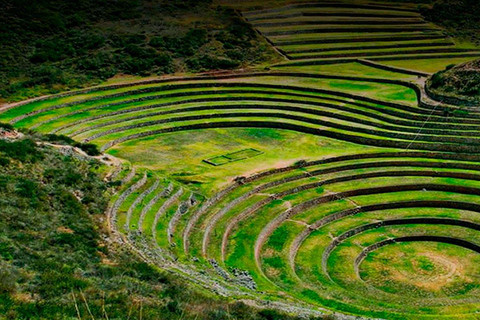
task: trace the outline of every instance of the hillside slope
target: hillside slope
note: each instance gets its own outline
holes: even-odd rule
[[[448,101],[454,104],[476,105],[480,104],[480,59],[472,61],[448,68],[433,75],[427,82],[427,87],[434,98]]]
[[[106,169],[100,162],[62,153],[52,147],[36,145],[48,137],[28,134],[22,138],[15,140],[0,139],[0,270],[0,319],[127,319],[159,319],[246,319],[257,320],[280,319],[297,319],[269,310],[256,310],[240,302],[233,303],[201,294],[193,287],[186,288],[182,282],[143,262],[126,250],[107,241],[103,213],[114,184],[106,182],[100,178]],[[8,125],[0,125],[1,137],[16,135]]]
[[[434,2],[433,6],[423,7],[422,12],[426,19],[443,27],[451,34],[456,37],[469,41],[477,45],[480,45],[480,26],[478,22],[478,18],[480,14],[480,3],[476,0],[438,0]]]
[[[0,91],[0,100],[20,100],[30,97],[96,84],[118,74],[145,76],[170,74],[176,72],[194,72],[221,69],[229,69],[266,62],[275,59],[275,52],[239,16],[234,10],[212,4],[210,0],[198,1],[159,1],[139,0],[101,1],[87,0],[71,2],[42,0],[33,2],[21,0],[7,0],[0,3]]]

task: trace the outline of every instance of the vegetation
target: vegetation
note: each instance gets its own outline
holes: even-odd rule
[[[331,63],[335,61],[352,59],[368,59],[375,62],[384,63],[414,59],[433,60],[443,58],[466,58],[480,55],[478,51],[472,46],[455,43],[452,38],[447,37],[442,30],[426,22],[422,16],[415,10],[416,5],[408,4],[403,6],[389,7],[381,4],[375,5],[359,1],[354,3],[345,3],[339,6],[326,4],[294,4],[284,7],[254,11],[244,13],[248,21],[262,32],[279,50],[285,57],[295,62],[280,63],[277,67],[294,66],[308,66]]]
[[[451,219],[476,223],[475,217],[462,211],[479,209],[474,205],[478,192],[478,165],[467,161],[477,161],[478,144],[475,124],[465,124],[473,115],[462,113],[445,123],[445,111],[416,103],[421,91],[397,77],[384,81],[385,71],[365,70],[371,72],[368,78],[361,77],[355,65],[350,65],[356,76],[343,78],[296,72],[233,76],[226,79],[218,77],[107,88],[36,101],[4,112],[1,116],[17,127],[29,127],[49,134],[45,139],[59,143],[72,143],[71,139],[98,144],[104,150],[140,166],[133,177],[112,200],[114,209],[111,221],[131,244],[161,266],[166,266],[155,252],[158,247],[168,253],[167,258],[174,264],[179,262],[196,267],[184,272],[196,281],[222,283],[228,291],[232,284],[241,291],[252,292],[259,299],[282,299],[279,290],[305,302],[347,312],[374,317],[402,318],[418,313],[416,304],[408,300],[366,289],[356,277],[353,263],[362,250],[354,245],[360,241],[366,247],[381,241],[387,235],[400,238],[423,232],[473,241],[477,232],[469,226],[457,226],[449,220],[445,225],[436,220],[418,222],[407,220],[411,218]],[[469,316],[472,310],[465,302],[477,295],[476,282],[469,283],[470,270],[457,283],[466,289],[454,304],[444,305],[442,301],[451,296],[434,293],[430,288],[395,282],[389,287],[378,284],[391,278],[378,270],[383,263],[368,257],[359,267],[363,278],[386,292],[408,289],[412,296],[431,297],[422,304],[422,317],[439,312],[447,319],[459,314]],[[201,160],[251,149],[262,150],[262,154],[213,168]],[[385,228],[370,227],[357,233],[357,229],[375,222],[379,217],[386,223],[392,219],[399,223]],[[435,261],[426,259],[415,262],[435,269],[444,268]],[[350,232],[354,235],[332,245],[330,235],[341,236]],[[466,248],[451,247],[451,258]],[[253,175],[251,167],[266,170],[262,175]],[[453,294],[454,290],[446,283],[441,289]],[[248,121],[247,128],[234,128],[239,123]],[[324,131],[310,131],[321,123]],[[366,302],[373,299],[380,302],[374,307]],[[365,146],[372,141],[379,144],[377,148]],[[336,217],[326,224],[321,223],[326,217]],[[281,83],[283,76],[290,79],[288,85]],[[335,141],[352,139],[358,144]],[[288,216],[280,216],[286,210],[291,210]],[[407,272],[413,268],[407,265],[402,267]],[[397,151],[405,147],[416,151]],[[440,153],[447,148],[455,153]],[[250,128],[255,120],[259,128]],[[230,188],[224,181],[234,181]],[[229,192],[217,193],[225,187]],[[419,152],[427,147],[431,152]],[[229,294],[238,298],[239,292]],[[313,288],[305,283],[317,284]]]
[[[209,1],[153,1],[143,0],[99,1],[87,0],[67,4],[63,1],[16,1],[8,0],[2,2],[0,9],[3,13],[0,18],[0,76],[0,99],[21,100],[26,98],[100,83],[118,74],[153,76],[182,72],[194,72],[236,68],[247,65],[263,63],[275,58],[274,52],[234,10],[214,5]]]
[[[322,317],[319,309],[373,318],[430,320],[477,319],[480,299],[479,262],[480,128],[476,111],[449,103],[432,103],[420,86],[425,81],[433,98],[436,90],[451,91],[453,99],[476,93],[478,61],[451,68],[429,78],[427,73],[480,55],[475,47],[449,38],[443,30],[425,21],[418,11],[418,3],[356,1],[337,3],[294,4],[281,0],[259,4],[249,0],[232,6],[262,10],[241,12],[289,61],[249,71],[157,79],[78,90],[6,106],[1,113],[0,160],[5,177],[1,199],[7,208],[0,236],[0,266],[3,290],[0,311],[12,318],[115,318],[168,319],[290,319]],[[162,2],[163,6],[148,2],[126,0],[114,8],[89,14],[87,26],[70,28],[101,34],[106,39],[103,45],[86,53],[93,57],[97,51],[121,56],[135,74],[166,73],[163,57],[168,56],[172,72],[235,68],[274,57],[252,28],[234,11],[208,2]],[[26,65],[79,67],[81,57],[54,56],[49,47],[38,46]],[[243,303],[244,299],[270,308],[261,311]],[[108,35],[123,33],[136,37],[121,40]],[[87,1],[75,4],[76,12],[82,12]],[[147,61],[158,58],[163,62],[152,67]],[[118,68],[126,68],[123,61],[117,61]]]
[[[445,28],[452,35],[474,43],[480,46],[480,39],[479,35],[480,27],[478,23],[478,16],[480,13],[480,2],[473,0],[438,0],[432,5],[434,6],[423,7],[421,11],[423,16],[425,16],[427,20],[431,21]]]
[[[42,137],[44,141],[46,141],[52,143],[63,145],[69,145],[80,148],[82,150],[87,154],[91,156],[97,156],[101,154],[98,148],[95,144],[87,143],[79,143],[67,136],[63,135],[48,134]]]
[[[63,155],[51,147],[39,146],[34,142],[40,137],[27,135],[24,139],[13,141],[0,140],[0,155],[3,162],[0,168],[0,198],[2,203],[0,241],[0,319],[53,319],[76,318],[79,313],[82,319],[107,317],[121,319],[128,314],[133,318],[154,319],[196,319],[218,319],[225,318],[265,320],[276,319],[297,319],[272,310],[255,310],[240,302],[231,303],[206,296],[193,288],[185,288],[182,282],[142,261],[126,249],[105,241],[107,232],[104,226],[104,214],[107,204],[107,196],[111,191],[102,179],[103,165],[94,160],[86,161]]]
[[[459,101],[456,103],[462,103],[462,99],[466,103],[472,103],[476,104],[480,103],[480,60],[476,60],[455,66],[456,65],[450,65],[444,70],[434,74],[427,83],[428,87],[431,91],[431,92],[439,97],[449,97]]]

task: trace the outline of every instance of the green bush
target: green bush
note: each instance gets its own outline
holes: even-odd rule
[[[43,136],[44,139],[42,140],[49,142],[59,144],[65,144],[72,145],[76,142],[74,140],[69,137],[64,135],[48,134]]]
[[[0,294],[10,294],[16,291],[17,285],[18,275],[15,269],[7,263],[0,260]]]
[[[99,150],[97,145],[89,143],[76,143],[73,145],[79,148],[89,155],[92,156],[97,156],[101,154],[100,150]]]
[[[456,66],[455,64],[450,64],[446,66],[445,70],[449,70]]]
[[[43,159],[43,155],[38,149],[34,141],[30,139],[25,139],[11,142],[4,140],[0,140],[0,154],[2,154],[6,157],[24,162],[31,162],[33,163]]]
[[[193,57],[186,60],[186,64],[192,69],[196,71],[200,71],[220,69],[231,69],[235,68],[239,66],[239,62],[231,60],[227,58],[221,58],[211,55],[207,54],[199,57]]]
[[[2,128],[6,130],[10,131],[14,130],[14,128],[11,124],[5,123],[1,123],[0,121],[0,128]]]
[[[8,158],[0,157],[0,166],[6,166],[10,164],[10,160]]]
[[[41,140],[49,142],[55,144],[66,145],[70,145],[76,147],[77,147],[82,150],[86,153],[91,156],[97,156],[101,154],[100,150],[99,150],[97,145],[90,143],[83,143],[77,142],[69,137],[64,135],[49,134],[41,136]]]
[[[443,78],[441,73],[435,73],[430,79],[430,86],[433,90],[434,89],[441,87],[445,82],[444,78]]]

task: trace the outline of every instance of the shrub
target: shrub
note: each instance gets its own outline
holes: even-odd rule
[[[192,69],[197,71],[201,71],[213,69],[231,69],[235,68],[239,66],[239,62],[235,61],[225,58],[218,57],[211,55],[207,54],[199,57],[194,57],[186,60],[187,65]]]
[[[14,292],[16,290],[17,284],[18,275],[14,268],[7,263],[0,260],[0,294],[10,293],[10,294]]]
[[[44,136],[43,135],[44,141],[46,141],[59,144],[65,144],[72,145],[76,142],[74,140],[69,137],[64,135],[48,134]]]
[[[278,311],[269,309],[265,309],[260,311],[259,314],[262,318],[262,319],[269,320],[280,320],[284,319],[284,315],[280,314]]]
[[[2,128],[6,130],[13,131],[14,129],[14,128],[11,124],[5,123],[1,123],[0,121],[0,128]]]
[[[443,78],[441,73],[435,73],[430,79],[430,87],[434,89],[438,88],[444,84],[444,78]]]
[[[101,154],[100,150],[99,150],[97,145],[89,143],[76,143],[73,145],[79,148],[89,155],[92,156],[97,156]]]
[[[446,66],[445,70],[449,70],[456,66],[455,64],[450,64]]]
[[[77,142],[69,137],[64,135],[61,135],[50,134],[42,136],[42,140],[57,144],[67,145],[71,145],[72,146],[77,147],[82,150],[86,153],[91,156],[97,156],[101,154],[101,153],[96,145],[91,143],[83,143]]]
[[[30,57],[31,62],[35,63],[54,62],[76,55],[76,51],[71,42],[67,41],[63,39],[55,38],[51,38],[53,39],[41,40],[36,43],[36,48],[34,54]]]
[[[0,153],[2,153],[7,157],[24,162],[35,162],[43,159],[43,155],[38,149],[34,141],[30,139],[25,139],[11,142],[3,140],[0,140]]]
[[[120,66],[120,67],[125,73],[145,76],[150,71],[154,64],[154,60],[152,59],[135,58],[127,57],[129,58],[125,58],[123,62]]]
[[[0,157],[0,166],[6,166],[10,164],[10,160],[8,158]]]
[[[156,48],[165,48],[166,44],[163,37],[158,37],[152,37],[149,42],[148,44],[153,47]]]

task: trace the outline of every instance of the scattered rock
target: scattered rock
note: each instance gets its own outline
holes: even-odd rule
[[[251,290],[257,291],[257,286],[253,278],[248,271],[241,270],[236,268],[234,268],[233,270],[232,268],[232,273],[235,277],[234,281],[240,285],[241,285]]]
[[[6,128],[0,127],[0,139],[7,140],[14,140],[22,138],[24,135],[16,130],[11,130]]]
[[[188,201],[188,205],[190,206],[194,206],[197,202],[197,201],[196,197],[194,193],[192,193],[189,198]]]
[[[216,261],[215,259],[210,259],[209,261],[210,263],[218,274],[223,278],[228,281],[231,281],[231,279],[228,273],[222,268],[220,266]]]

